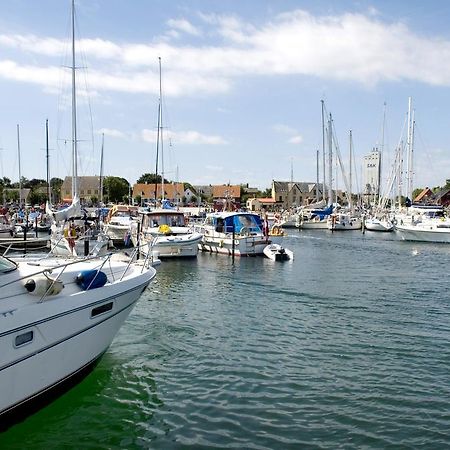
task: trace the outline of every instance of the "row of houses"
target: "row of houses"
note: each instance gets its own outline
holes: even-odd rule
[[[273,179],[271,187],[271,196],[264,198],[258,197],[259,191],[246,185],[201,185],[193,186],[182,183],[155,184],[137,183],[132,186],[132,200],[141,204],[154,203],[156,199],[164,198],[177,205],[199,203],[206,201],[213,204],[214,208],[221,209],[225,204],[237,208],[244,206],[253,211],[267,210],[288,209],[292,207],[305,206],[323,198],[323,187],[321,183],[309,182],[277,181]],[[81,200],[86,203],[91,203],[100,198],[100,176],[80,176],[78,185]],[[426,188],[414,199],[414,202],[427,202],[448,206],[450,202],[450,189],[446,188],[435,194],[430,188]],[[64,202],[71,202],[71,177],[66,177],[61,187],[61,197]],[[245,205],[240,205],[244,195],[247,200]],[[343,193],[338,191],[338,202]],[[26,199],[27,193],[23,192],[22,198]]]
[[[272,180],[271,196],[266,198],[257,198],[258,190],[247,185],[199,185],[193,186],[182,183],[155,184],[151,183],[135,183],[132,188],[132,198],[142,204],[150,204],[163,197],[174,204],[184,204],[199,203],[205,200],[211,201],[216,209],[221,209],[226,203],[240,209],[243,195],[248,199],[245,206],[251,210],[258,210],[265,209],[270,210],[310,204],[316,201],[317,197],[322,199],[322,184],[303,182],[288,182]],[[79,190],[81,200],[88,203],[99,198],[99,192],[100,178],[95,176],[79,177]],[[71,201],[71,177],[66,177],[61,188],[61,196],[65,202]]]
[[[265,198],[257,198],[258,190],[247,185],[199,185],[193,186],[175,182],[167,184],[137,183],[132,186],[132,196],[134,200],[138,200],[141,204],[154,203],[156,199],[164,198],[175,204],[182,204],[199,203],[205,200],[212,201],[217,210],[227,202],[237,208],[241,207],[242,196],[248,197],[247,207],[252,210],[286,208],[293,206],[307,205],[315,201],[317,195],[322,199],[322,185],[314,183],[300,182],[286,182],[273,180],[271,188],[271,197]],[[99,192],[100,180],[99,176],[81,176],[79,180],[79,191],[81,200],[88,203],[100,197]],[[61,187],[61,196],[64,202],[71,202],[71,177],[66,177]]]
[[[227,202],[234,204],[238,209],[241,205],[241,185],[212,185],[185,187],[185,183],[171,183],[167,184],[136,184],[133,187],[133,199],[140,199],[141,204],[150,203],[154,203],[156,199],[161,199],[164,193],[164,198],[175,204],[185,203],[183,204],[201,203],[203,199],[213,200],[214,206],[218,209]]]
[[[250,210],[257,211],[264,209],[271,211],[281,209],[288,209],[293,207],[306,206],[316,202],[324,198],[323,183],[307,182],[280,181],[272,180],[271,191],[271,196],[263,198],[256,196],[259,192],[256,188],[252,188],[247,185],[217,185],[193,186],[193,189],[185,188],[183,183],[175,183],[164,186],[165,198],[178,204],[180,199],[184,198],[187,204],[194,200],[205,199],[212,199],[215,207],[220,209],[220,205],[228,201],[235,205],[241,205],[242,193],[248,198],[245,206]],[[435,193],[427,187],[413,201],[441,205],[446,207],[450,205],[450,188],[445,188]],[[155,201],[155,185],[136,184],[133,188],[133,198],[141,197],[146,201]],[[345,194],[339,190],[334,192],[338,202],[342,202]],[[161,198],[161,185],[157,186],[156,198]],[[447,180],[447,186],[450,186],[450,180]]]
[[[441,205],[447,208],[450,204],[450,188],[447,187],[450,186],[450,180],[446,180],[446,187],[434,193],[429,187],[424,188],[413,200],[414,203],[432,204]]]

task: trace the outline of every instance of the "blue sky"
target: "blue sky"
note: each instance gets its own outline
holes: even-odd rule
[[[295,181],[314,181],[316,177],[316,150],[321,148],[321,99],[332,114],[343,160],[348,161],[348,132],[352,130],[357,169],[362,165],[362,157],[382,142],[383,109],[386,102],[384,150],[385,180],[405,123],[409,95],[414,103],[416,126],[414,187],[443,185],[450,176],[450,3],[445,1],[388,1],[190,0],[76,0],[78,59],[78,104],[80,175],[94,175],[100,172],[101,136],[104,132],[104,175],[121,176],[134,183],[141,174],[155,170],[158,93],[158,56],[162,59],[164,166],[166,178],[198,184],[247,183],[265,190],[273,180],[290,180],[292,168]],[[70,176],[70,71],[64,67],[70,65],[70,0],[1,0],[0,5],[0,117],[1,176],[18,179],[17,123],[20,127],[21,174],[28,178],[46,178],[45,119],[50,120],[50,176]]]

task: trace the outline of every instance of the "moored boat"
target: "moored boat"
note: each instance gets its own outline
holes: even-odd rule
[[[343,231],[356,230],[360,230],[362,226],[362,222],[360,217],[355,217],[350,214],[346,213],[336,213],[328,217],[327,222],[328,229],[334,231]]]
[[[157,273],[148,260],[133,261],[128,258],[109,255],[101,258],[77,259],[46,258],[39,260],[14,260],[0,256],[0,301],[1,305],[0,324],[0,384],[2,391],[0,398],[0,428],[5,428],[23,418],[51,400],[86,375],[108,348],[120,327],[145,289]]]
[[[407,224],[395,224],[395,230],[396,232],[402,240],[409,241],[435,242],[438,243],[450,243],[450,219],[446,218],[442,218],[440,219],[429,219],[418,222],[414,222]]]
[[[283,247],[279,244],[269,244],[264,248],[263,252],[266,257],[274,261],[284,261],[293,260],[294,256],[293,252],[287,248]]]
[[[363,220],[364,228],[370,231],[386,232],[390,232],[394,230],[394,226],[393,224],[389,219],[385,218],[370,217]]]
[[[150,211],[141,212],[141,221],[133,223],[131,229],[131,238],[135,246],[145,244],[150,244],[150,246],[144,246],[143,254],[149,248],[161,258],[186,257],[196,257],[198,253],[199,247],[203,236],[192,228],[186,223],[186,219],[183,213],[174,209],[163,209],[161,208]]]
[[[264,249],[268,244],[275,243],[279,243],[283,237],[283,233],[275,234],[274,231],[269,236],[269,229],[265,234],[262,219],[256,214],[244,212],[217,212],[208,214],[205,220],[202,224],[196,226],[195,229],[204,235],[200,247],[201,251],[240,256],[262,255]]]
[[[137,220],[137,215],[138,207],[130,205],[114,205],[109,211],[104,221],[103,230],[110,239],[112,240],[113,244],[126,244],[131,232],[131,226],[134,221]]]

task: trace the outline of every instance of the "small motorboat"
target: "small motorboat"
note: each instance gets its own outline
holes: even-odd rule
[[[268,244],[263,250],[264,255],[270,259],[276,261],[282,261],[293,260],[294,255],[292,251],[288,249],[283,247],[279,244]]]

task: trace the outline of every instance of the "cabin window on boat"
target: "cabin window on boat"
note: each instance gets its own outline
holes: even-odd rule
[[[2,273],[9,272],[16,269],[16,267],[17,267],[15,263],[4,257],[0,257],[0,272]]]
[[[92,318],[101,314],[112,310],[113,306],[113,302],[109,302],[109,303],[104,304],[93,309],[91,313],[91,318]]]
[[[241,232],[242,228],[244,228],[252,232],[256,232],[260,230],[261,228],[261,223],[260,219],[258,222],[257,216],[251,215],[240,215],[234,217],[234,221],[235,231],[237,232]]]
[[[182,214],[179,214],[172,216],[171,222],[171,226],[177,226],[181,227],[185,225],[185,222],[184,217]]]
[[[150,226],[153,227],[158,227],[160,224],[160,220],[161,220],[160,216],[154,216],[150,218]]]
[[[34,332],[31,330],[29,331],[16,336],[15,339],[15,347],[19,347],[28,343],[32,341],[34,336]]]
[[[222,218],[218,218],[216,224],[216,232],[223,232],[224,230],[224,220]]]

